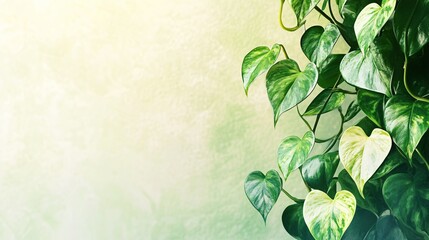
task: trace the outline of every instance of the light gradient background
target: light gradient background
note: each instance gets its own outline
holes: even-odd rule
[[[283,42],[291,56],[303,66],[308,62],[298,47],[302,29],[295,33],[287,33],[280,28],[277,21],[279,1],[251,0],[181,0],[177,1],[117,0],[17,0],[0,2],[0,179],[0,239],[80,239],[289,239],[281,224],[281,212],[292,202],[282,196],[270,215],[266,226],[243,194],[243,180],[250,171],[276,169],[276,150],[281,139],[289,135],[302,135],[305,129],[293,111],[282,116],[278,129],[273,128],[272,111],[266,95],[263,78],[255,82],[246,99],[240,77],[241,61],[245,54],[256,46]],[[306,196],[298,176],[294,175],[285,185],[288,190],[299,197]],[[285,22],[291,26],[295,24],[293,15],[286,9]],[[319,15],[313,14],[308,21],[313,24],[319,21]]]

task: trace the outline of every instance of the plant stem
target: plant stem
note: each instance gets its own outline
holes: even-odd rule
[[[338,88],[333,88],[333,91],[336,92],[342,92],[346,94],[350,94],[353,95],[357,94],[357,92],[349,91],[344,89]]]
[[[330,143],[326,149],[325,148],[324,154],[330,151],[335,145],[341,135],[343,131],[344,120],[344,116],[342,112],[340,111],[342,110],[338,110],[340,114],[341,120],[342,124],[341,122],[341,126],[339,130],[339,131],[332,142]]]
[[[304,201],[303,199],[299,199],[294,197],[290,194],[284,189],[282,187],[282,192],[289,198],[296,203],[303,203]]]
[[[312,129],[309,123],[308,122],[303,116],[300,112],[298,105],[296,106],[297,112],[299,116],[303,121],[306,125],[311,132],[312,130]]]
[[[426,166],[429,172],[429,164],[425,157],[421,154],[419,150],[416,148],[416,151],[420,158],[422,159]]]
[[[283,9],[285,0],[280,0],[281,4],[280,6],[279,19],[280,26],[285,30],[291,32],[295,31],[301,27],[305,22],[305,21],[302,23],[297,23],[297,26],[290,28],[285,26],[283,23],[282,17],[283,13]]]
[[[404,70],[404,74],[403,79],[404,85],[406,90],[414,99],[428,103],[429,103],[429,99],[424,98],[416,95],[413,93],[412,92],[409,87],[407,81],[407,74],[408,62],[408,58],[406,54],[405,55]]]
[[[317,6],[316,5],[314,9],[318,12],[325,18],[330,22],[333,24],[335,24],[335,22],[321,9]]]
[[[333,10],[332,12],[331,0],[328,0],[328,5],[330,14],[333,20],[337,25],[341,25],[342,24],[338,21],[337,20],[334,15]]]
[[[289,57],[285,48],[281,43],[280,45],[282,50],[284,54],[286,59],[289,59]]]

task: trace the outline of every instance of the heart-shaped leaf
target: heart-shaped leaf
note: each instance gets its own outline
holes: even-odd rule
[[[391,149],[392,142],[388,133],[381,129],[374,129],[369,137],[365,133],[361,127],[354,126],[347,129],[342,136],[339,143],[339,150],[340,160],[343,165],[355,182],[361,195],[363,196],[363,190],[365,184],[381,165]]]
[[[344,37],[348,43],[352,46],[356,45],[356,38],[354,30],[354,26],[356,19],[358,15],[365,6],[374,1],[372,0],[339,0],[338,7],[340,14],[344,20],[343,21],[343,27],[341,30],[341,32]]]
[[[331,199],[328,195],[321,191],[317,190],[313,190],[307,195],[303,209],[305,221],[311,233],[316,240],[327,239],[340,239],[352,221],[356,210],[356,200],[352,193],[345,191],[340,191],[336,194],[334,199]]]
[[[366,54],[370,46],[374,40],[377,35],[385,24],[389,19],[395,10],[396,0],[383,0],[381,6],[376,3],[372,3],[367,5],[359,14],[356,20],[354,25],[354,29],[356,34],[358,43],[363,53]]]
[[[317,95],[309,105],[306,110],[304,114],[305,116],[316,115],[326,113],[331,111],[341,106],[345,99],[345,94],[342,92],[333,92],[331,96],[332,89],[325,89]],[[327,102],[326,106],[325,102]]]
[[[277,59],[281,49],[281,46],[278,44],[274,44],[271,50],[268,47],[264,46],[257,47],[250,51],[244,58],[242,65],[242,78],[246,95],[248,91],[249,87],[256,77],[260,75],[266,71],[274,64]]]
[[[429,127],[429,104],[409,98],[409,97],[396,95],[390,98],[386,104],[384,115],[386,125],[386,129],[392,136],[393,140],[396,144],[406,155],[411,160],[414,151],[422,137]]]
[[[409,56],[414,54],[419,51],[422,47],[428,43],[429,39],[429,0],[408,0],[406,1],[400,1],[394,16],[394,25],[396,37],[398,41],[401,46],[403,52]]]
[[[283,174],[285,181],[292,172],[297,169],[307,160],[308,156],[312,149],[315,141],[315,137],[312,131],[307,131],[301,140],[299,137],[294,136],[288,137],[283,140],[278,149],[278,164]]]
[[[304,181],[308,184],[311,188],[321,190],[326,192],[334,175],[339,163],[339,157],[338,152],[331,152],[321,155],[317,155],[312,157],[305,162],[302,166],[301,170]]]
[[[263,218],[265,223],[269,213],[276,202],[280,194],[282,187],[282,181],[278,173],[274,170],[269,170],[266,175],[259,171],[251,172],[247,177],[244,184],[244,189],[247,196],[252,205],[257,209]]]
[[[404,159],[403,154],[402,156],[395,146],[390,152],[386,159],[376,172],[372,177],[372,179],[378,179],[384,177],[403,164],[406,163],[406,159]]]
[[[383,187],[383,195],[387,204],[392,211],[393,215],[397,217],[401,221],[412,228],[429,234],[429,187],[428,182],[429,178],[423,172],[419,172],[414,176],[404,173],[398,173],[387,178]]]
[[[383,127],[384,125],[383,109],[384,107],[385,96],[381,94],[370,91],[364,90],[360,90],[359,89],[357,98],[360,107],[365,114],[370,119],[379,127]]]
[[[357,101],[352,101],[349,105],[347,109],[346,113],[344,117],[344,122],[347,122],[354,118],[360,111],[361,110],[359,105]]]
[[[331,54],[325,59],[318,68],[319,73],[318,80],[318,85],[323,88],[333,88],[335,84],[336,83],[340,84],[343,80],[341,77],[340,68],[340,64],[342,60],[345,55],[343,54]]]
[[[373,226],[377,221],[377,216],[375,215],[371,212],[358,207],[357,207],[353,220],[348,228],[342,238],[342,240],[349,240],[364,239],[367,233]]]
[[[314,26],[309,28],[303,35],[301,39],[301,47],[304,53],[310,61],[314,63],[319,67],[324,60],[329,56],[333,49],[340,35],[338,28],[333,24],[328,24],[325,29],[320,26]]]
[[[343,59],[340,66],[340,70],[343,77],[348,83],[357,87],[381,93],[390,96],[390,85],[393,75],[393,65],[391,62],[390,54],[392,50],[392,46],[389,40],[385,38],[377,38],[367,54],[364,54],[358,50],[348,53]]]
[[[303,204],[294,204],[289,206],[283,211],[282,218],[283,225],[285,229],[291,236],[296,238],[297,239],[306,240],[310,240],[314,239],[311,234],[305,222],[303,215]]]
[[[302,24],[304,19],[314,8],[318,3],[321,0],[289,0],[289,2],[296,16],[298,24],[296,25],[300,25]]]
[[[393,216],[389,215],[385,216],[382,216],[377,220],[375,225],[369,231],[365,237],[364,240],[377,240],[381,239],[398,240],[407,240],[406,236],[404,234],[399,226],[399,225],[397,221]]]
[[[266,85],[268,94],[274,113],[274,124],[276,125],[280,115],[295,106],[306,98],[313,90],[317,82],[318,74],[316,66],[312,63],[308,64],[304,71],[301,72],[297,63],[291,59],[287,59],[277,63],[268,71]]]

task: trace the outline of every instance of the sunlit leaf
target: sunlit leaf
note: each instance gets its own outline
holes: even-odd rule
[[[329,56],[333,49],[340,35],[338,28],[333,24],[328,24],[325,28],[318,26],[314,26],[306,30],[301,39],[301,47],[304,53],[311,62],[315,63],[319,67],[324,60]]]
[[[304,19],[314,8],[318,3],[321,0],[289,0],[289,4],[290,4],[295,14],[297,19],[298,25],[302,23],[303,23]]]

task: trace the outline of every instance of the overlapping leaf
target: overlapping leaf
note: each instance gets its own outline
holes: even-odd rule
[[[384,125],[383,109],[384,107],[385,96],[381,94],[365,90],[359,90],[358,93],[357,97],[359,105],[362,110],[366,115],[369,119],[370,119],[379,127],[383,127]]]
[[[301,170],[304,181],[308,184],[311,188],[321,190],[326,192],[334,175],[339,163],[339,157],[338,152],[331,152],[326,154],[318,155],[314,156],[307,160],[302,166]]]
[[[305,69],[301,72],[297,63],[291,59],[287,59],[277,63],[268,71],[266,85],[269,99],[271,103],[274,113],[274,124],[276,124],[281,114],[295,106],[306,98],[313,90],[317,82],[318,74],[316,66],[312,63],[308,64]]]
[[[288,137],[283,140],[278,149],[278,164],[283,174],[285,181],[292,172],[297,169],[307,160],[308,156],[312,149],[315,141],[315,137],[312,131],[306,132],[301,140],[299,137],[294,136]]]
[[[284,210],[284,211],[282,215],[282,222],[285,229],[289,234],[297,239],[306,240],[310,240],[314,239],[311,234],[305,222],[303,215],[303,204],[294,204],[289,206]]]
[[[391,148],[392,141],[388,133],[381,129],[374,129],[369,137],[365,133],[360,127],[354,126],[347,129],[343,134],[340,140],[339,149],[340,160],[343,165],[355,182],[361,195],[363,196],[363,190],[365,184],[381,165],[388,154]]]
[[[343,54],[331,54],[325,59],[318,68],[319,72],[318,81],[318,85],[323,88],[333,88],[337,80],[339,85],[343,80],[341,77],[340,66],[340,64],[342,60],[345,55]]]
[[[305,18],[314,8],[318,3],[321,0],[289,0],[289,4],[290,4],[296,16],[298,24],[296,25],[301,25],[303,22]]]
[[[282,187],[282,181],[278,173],[274,170],[269,170],[265,176],[261,171],[256,171],[249,174],[245,180],[244,189],[247,196],[252,205],[259,211],[265,222],[269,213],[276,202],[280,194]]]
[[[316,115],[322,113],[326,113],[335,109],[341,106],[345,99],[345,94],[342,92],[333,92],[331,96],[332,89],[325,89],[317,95],[309,105],[306,110],[304,114],[305,115]],[[327,102],[326,104],[325,106],[325,102]]]
[[[359,14],[354,24],[354,28],[360,48],[365,55],[368,51],[368,49],[381,29],[389,19],[395,10],[396,0],[383,0],[381,6],[376,3],[372,3],[367,5]]]
[[[268,47],[264,46],[257,47],[250,51],[244,58],[242,65],[242,78],[246,95],[248,91],[249,87],[256,77],[260,75],[266,71],[274,64],[277,59],[281,49],[281,46],[278,44],[274,44],[271,50]]]
[[[407,238],[402,231],[397,221],[394,217],[390,215],[385,215],[387,216],[382,216],[377,220],[375,225],[370,230],[365,237],[364,240],[377,240],[381,239],[398,240],[407,240]]]
[[[349,105],[346,111],[346,113],[344,117],[344,122],[347,122],[354,118],[360,111],[361,110],[357,101],[352,101]]]
[[[348,228],[342,238],[342,240],[353,240],[364,239],[364,238],[369,230],[373,227],[377,221],[377,216],[375,215],[371,212],[358,207],[357,207],[353,220]]]
[[[301,47],[304,53],[310,61],[314,63],[319,67],[325,59],[329,56],[337,41],[340,35],[338,28],[333,24],[328,24],[325,28],[318,26],[314,26],[308,29],[303,35],[301,39]]]
[[[396,95],[392,97],[386,104],[384,114],[386,129],[391,135],[396,144],[406,155],[411,160],[414,151],[422,137],[429,127],[429,104],[409,98],[409,97]]]
[[[334,199],[331,199],[328,195],[321,191],[317,190],[312,190],[307,196],[304,205],[304,209],[303,209],[305,221],[311,233],[316,240],[335,239],[340,239],[345,232],[352,221],[356,210],[356,201],[352,193],[345,191],[340,191],[336,194]]]

